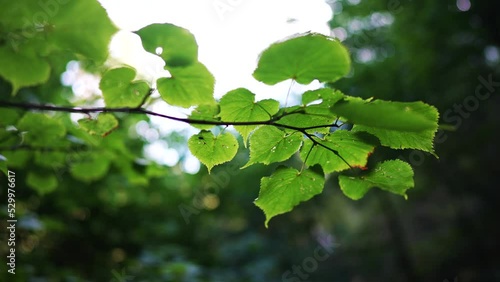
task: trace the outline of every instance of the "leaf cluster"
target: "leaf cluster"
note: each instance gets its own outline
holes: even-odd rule
[[[66,152],[77,146],[84,148],[72,157],[70,168],[71,175],[77,179],[88,182],[101,179],[112,166],[126,172],[130,182],[145,186],[149,179],[134,170],[135,155],[124,145],[122,138],[127,138],[126,131],[117,130],[121,125],[120,113],[153,115],[188,123],[202,131],[190,137],[187,143],[189,150],[210,170],[215,166],[232,160],[238,151],[239,144],[235,136],[225,128],[231,125],[242,136],[244,146],[249,149],[249,160],[241,169],[260,163],[266,165],[284,162],[295,156],[302,163],[299,167],[281,166],[270,176],[262,178],[260,192],[254,203],[266,214],[266,227],[271,217],[288,212],[301,202],[305,201],[322,192],[327,174],[339,173],[339,186],[347,197],[357,200],[374,187],[406,197],[406,191],[414,186],[412,166],[400,160],[388,160],[369,166],[368,159],[378,146],[396,149],[417,149],[434,154],[432,142],[438,126],[438,111],[433,107],[421,102],[398,102],[352,97],[332,88],[322,88],[305,92],[299,105],[283,107],[273,98],[256,101],[254,93],[244,87],[227,92],[218,102],[213,96],[215,79],[205,65],[198,61],[198,47],[195,37],[187,29],[166,23],[149,25],[135,32],[139,36],[146,51],[162,58],[171,76],[160,78],[152,84],[142,80],[136,80],[136,70],[127,65],[103,71],[99,85],[106,107],[93,109],[55,107],[43,109],[90,114],[76,124],[62,114],[52,115],[7,109],[2,111],[0,139],[12,149],[2,153],[7,165],[21,167],[31,158],[45,170],[28,174],[28,184],[41,193],[49,193],[57,187],[57,177],[44,171],[54,166],[66,166],[68,162]],[[0,12],[0,27],[11,32],[1,34],[4,43],[0,47],[0,76],[12,85],[12,94],[16,94],[21,88],[47,83],[51,68],[48,58],[68,51],[75,57],[82,56],[102,66],[107,54],[107,45],[116,28],[112,25],[102,8],[95,1],[77,1],[66,4],[67,13],[59,13],[33,32],[34,36],[15,41],[21,34],[22,23],[18,19],[33,12],[33,1],[23,1],[23,9],[14,9],[13,13]],[[270,86],[287,79],[306,84],[316,80],[322,83],[332,83],[349,74],[351,64],[349,51],[337,40],[317,33],[305,33],[295,35],[270,45],[259,57],[258,65],[253,74],[255,79]],[[147,110],[147,100],[155,86],[164,103],[192,110],[187,118],[176,118]],[[67,26],[71,25],[72,29],[90,30],[89,25],[100,24],[97,33],[67,33]],[[44,147],[51,144],[54,149],[33,151],[15,149]],[[37,109],[32,105],[18,105],[20,109]],[[84,18],[77,14],[81,9],[89,12]],[[1,168],[5,170],[5,162],[0,160]],[[90,147],[94,149],[89,152],[84,149]],[[100,114],[91,116],[94,111]]]

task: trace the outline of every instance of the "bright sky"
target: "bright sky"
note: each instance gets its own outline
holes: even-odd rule
[[[267,86],[254,80],[251,75],[256,66],[257,58],[261,51],[274,42],[299,32],[314,31],[329,35],[330,31],[326,23],[332,16],[331,9],[324,0],[211,0],[207,1],[191,0],[156,0],[134,1],[100,0],[115,24],[124,31],[134,31],[152,23],[172,23],[190,30],[195,36],[199,45],[199,60],[207,66],[217,80],[215,95],[219,97],[230,90],[240,87],[246,87],[261,97],[277,96],[279,89],[288,91],[289,83],[273,87]],[[111,47],[113,56],[137,68],[151,79],[161,74],[162,66],[161,60],[143,52],[139,37],[128,32],[121,32],[114,39]],[[294,22],[288,23],[291,18]]]
[[[270,44],[296,33],[311,31],[331,35],[327,23],[332,17],[331,7],[323,0],[211,0],[207,1],[183,0],[148,0],[144,1],[120,0],[100,0],[112,20],[122,31],[115,36],[111,44],[111,56],[115,59],[136,68],[147,80],[152,81],[166,73],[163,69],[163,63],[159,57],[144,52],[139,37],[131,32],[153,23],[170,23],[189,29],[195,36],[199,46],[199,60],[206,65],[216,78],[215,97],[219,97],[231,90],[243,86],[256,94],[258,100],[266,98],[275,98],[283,103],[291,83],[287,81],[274,86],[268,86],[256,81],[251,75],[256,67],[258,55]],[[178,153],[172,149],[144,124],[139,124],[137,130],[144,133],[150,132],[152,144],[146,148],[145,155],[163,164],[174,165],[179,159]],[[167,121],[152,119],[153,123],[159,127],[161,135],[174,130],[185,129],[186,125]],[[194,173],[199,170],[199,162],[189,154],[182,166],[187,172]],[[314,83],[308,86],[302,86],[295,83],[291,91],[300,93],[308,89],[317,89],[319,85]],[[171,113],[172,109],[163,104],[152,107],[154,111]],[[180,112],[186,114],[190,111],[182,110]]]

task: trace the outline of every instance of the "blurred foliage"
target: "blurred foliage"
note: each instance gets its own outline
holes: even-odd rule
[[[146,139],[133,133],[137,122],[150,120],[146,117],[129,115],[119,116],[121,126],[104,139],[81,132],[75,127],[70,132],[77,139],[49,141],[61,146],[66,156],[62,157],[55,152],[21,150],[0,152],[6,157],[15,153],[18,164],[9,164],[16,173],[17,249],[16,276],[1,271],[0,281],[282,281],[282,275],[300,265],[305,278],[295,274],[288,275],[290,281],[455,281],[500,281],[499,269],[498,185],[494,177],[500,173],[497,162],[499,138],[496,134],[500,119],[496,112],[499,106],[498,86],[492,86],[491,95],[474,107],[469,104],[483,80],[500,81],[498,70],[500,41],[498,12],[500,3],[493,1],[473,2],[470,11],[459,12],[455,1],[361,1],[330,1],[335,13],[330,25],[336,36],[345,32],[345,41],[355,62],[350,77],[337,82],[334,86],[351,95],[401,101],[421,100],[437,106],[442,115],[440,123],[454,125],[455,131],[443,131],[435,141],[439,158],[409,150],[395,151],[378,150],[372,157],[375,161],[388,154],[404,159],[415,167],[415,188],[408,191],[409,201],[377,190],[369,192],[361,201],[353,201],[344,196],[335,181],[328,181],[322,195],[302,204],[292,212],[275,219],[269,229],[265,229],[263,213],[251,203],[258,195],[259,179],[276,168],[257,165],[243,170],[238,169],[249,160],[241,151],[232,162],[214,168],[209,176],[205,168],[195,175],[183,173],[180,164],[166,168],[140,158]],[[61,85],[60,77],[72,55],[61,53],[44,58],[53,68],[47,85],[20,89],[15,100],[67,104],[74,98],[70,88]],[[51,175],[58,180],[58,188],[52,192],[29,188],[30,170],[44,177]],[[303,270],[317,248],[326,245],[335,250],[309,273]],[[104,178],[97,180],[85,177],[89,169],[100,170],[91,163],[109,159]],[[93,142],[108,142],[111,152],[97,152],[78,143],[78,137]],[[6,218],[6,178],[0,173],[0,218]],[[177,134],[161,136],[172,148],[181,148],[187,141]],[[2,110],[0,122],[20,118],[19,113]],[[10,94],[12,90],[8,83],[0,81],[0,96]],[[55,114],[67,128],[72,124],[67,114]],[[78,57],[89,70],[100,73],[83,57]],[[74,167],[82,158],[89,161],[89,167]],[[2,238],[0,252],[4,258],[8,248]],[[1,146],[10,146],[12,141],[2,139]],[[6,222],[1,220],[0,229],[6,230]],[[455,105],[463,105],[461,113]],[[88,155],[100,156],[96,161]]]

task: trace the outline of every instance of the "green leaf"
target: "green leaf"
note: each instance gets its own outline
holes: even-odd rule
[[[14,128],[0,125],[0,138],[2,145],[2,147],[14,147],[18,145],[22,142],[22,134],[19,132]],[[9,128],[9,130],[6,129]]]
[[[292,168],[280,167],[271,176],[262,178],[261,183],[261,187],[258,198],[255,200],[254,204],[264,211],[266,217],[265,226],[268,227],[268,223],[274,216],[288,212],[301,202],[309,200],[314,196],[322,192],[324,184],[324,176],[316,173],[311,170],[305,170],[300,172]]]
[[[47,194],[54,191],[57,187],[58,183],[57,177],[53,173],[45,172],[43,173],[30,171],[27,176],[26,182],[28,186],[29,186],[39,193],[41,195]]]
[[[36,151],[34,155],[34,163],[42,167],[51,169],[55,169],[63,167],[65,164],[66,158],[70,159],[66,152],[52,151]]]
[[[334,90],[330,88],[319,88],[321,89],[311,90],[307,91],[303,93],[302,98],[302,105],[306,105],[312,102],[322,100],[321,105],[323,105],[329,107],[333,106],[333,105],[341,99],[345,97],[345,95],[339,91],[338,90]]]
[[[61,121],[54,118],[51,118],[44,114],[28,112],[17,122],[17,127],[19,131],[25,131],[24,138],[25,143],[30,145],[37,146],[48,146],[49,144],[60,143],[62,138],[66,135],[66,130],[64,126]]]
[[[212,121],[217,122],[221,120],[217,117],[220,111],[219,105],[215,104],[212,105],[201,105],[197,107],[194,109],[189,117],[191,119],[207,121]],[[201,129],[207,130],[212,128],[215,126],[213,125],[209,125],[190,123],[190,125],[196,128]]]
[[[97,119],[86,118],[78,120],[78,124],[86,131],[93,135],[98,135],[104,137],[106,136],[118,127],[118,121],[113,114],[107,113],[102,113],[97,116]]]
[[[63,50],[69,50],[77,54],[81,54],[98,62],[104,62],[108,55],[108,45],[112,36],[117,30],[117,29],[109,18],[105,10],[98,1],[66,1],[63,6],[54,5],[53,17],[48,17],[47,34],[47,42]],[[39,6],[36,13],[40,12]],[[31,14],[29,18],[35,17]],[[39,2],[35,2],[40,6]],[[60,8],[61,10],[56,12]]]
[[[198,62],[185,67],[172,67],[168,69],[172,76],[168,78],[161,78],[157,80],[157,88],[162,98],[168,103],[174,106],[189,107],[204,104],[214,104],[215,102],[213,96],[215,80],[213,76],[205,66]]]
[[[341,175],[339,177],[339,183],[342,190],[346,196],[354,200],[357,200],[363,197],[371,188],[376,187],[389,192],[400,195],[407,198],[406,191],[410,188],[414,187],[413,174],[413,170],[409,164],[400,160],[390,160],[376,165],[373,170],[364,175],[356,177]]]
[[[84,154],[83,159],[76,162],[72,164],[70,168],[70,172],[73,177],[84,182],[91,182],[100,179],[105,176],[109,169],[110,165],[110,159],[105,156],[100,155],[96,154]]]
[[[336,118],[327,108],[321,106],[315,105],[309,106],[294,106],[283,109],[277,116],[284,116],[275,123],[277,124],[291,126],[301,128],[311,128],[306,130],[306,132],[311,133],[321,133],[325,134],[329,132]],[[293,129],[284,129],[287,131],[296,131]]]
[[[17,52],[5,47],[0,47],[0,76],[12,84],[12,94],[16,94],[19,89],[23,87],[38,85],[47,81],[50,74],[50,65],[45,60],[33,55],[28,55],[21,52]]]
[[[108,53],[108,45],[112,36],[117,30],[108,17],[105,10],[98,1],[61,1],[53,2],[49,1],[45,3],[35,0],[25,0],[20,2],[2,2],[2,9],[0,13],[1,25],[5,26],[6,30],[10,30],[10,45],[17,49],[29,48],[33,51],[41,55],[53,50],[68,51],[82,55],[103,63]]]
[[[270,120],[272,116],[278,112],[279,108],[279,102],[272,99],[268,99],[255,102],[255,94],[244,88],[239,88],[229,92],[222,97],[220,101],[220,113],[219,115],[223,121],[230,122],[245,122],[262,121],[264,122]],[[249,133],[260,125],[251,125],[249,126],[235,126],[235,129],[242,135],[245,146]]]
[[[412,112],[416,112],[430,121],[434,122],[434,126],[429,129],[416,132],[414,131],[402,131],[376,128],[360,125],[356,125],[353,127],[353,131],[365,131],[377,137],[382,145],[395,149],[419,149],[433,154],[437,157],[434,153],[433,144],[433,140],[439,124],[437,123],[439,114],[436,108],[420,102],[416,103],[407,103]]]
[[[132,82],[137,72],[133,68],[127,67],[121,67],[106,71],[102,77],[100,83],[100,89],[102,90],[106,106],[111,107],[138,107],[141,103],[146,95],[148,95],[150,88],[146,82],[142,81],[136,81]]]
[[[0,127],[6,127],[6,126],[15,124],[21,116],[18,111],[14,109],[4,108],[2,110],[0,122]]]
[[[376,128],[401,131],[419,132],[425,130],[437,130],[437,120],[436,116],[430,115],[433,107],[421,102],[413,102],[409,103],[385,101],[381,100],[368,101],[357,98],[345,99],[338,102],[331,108],[332,112],[346,119],[351,123],[368,126]]]
[[[21,169],[26,168],[27,163],[30,159],[31,158],[33,153],[29,151],[25,150],[17,150],[13,151],[8,151],[2,152],[2,154],[7,160],[7,164],[9,168],[14,168]]]
[[[29,16],[33,16],[33,14],[41,8],[37,5],[39,1],[33,0],[26,0],[24,1],[15,2],[13,1],[2,1],[2,9],[0,9],[0,19],[6,30],[15,30],[16,27],[22,27],[26,20],[30,24],[29,19],[23,19],[23,17]]]
[[[50,2],[44,3],[34,0],[26,0],[20,2],[10,1],[3,1],[0,16],[0,25],[2,30],[9,31],[4,38],[6,44],[0,48],[0,75],[12,84],[13,95],[22,87],[38,85],[47,81],[50,73],[50,66],[45,58],[49,56],[55,56],[71,53],[85,56],[102,63],[107,57],[109,44],[111,37],[117,30],[108,17],[106,12],[98,1],[65,1],[65,3]]]
[[[428,152],[432,154],[436,157],[433,146],[433,142],[435,131],[431,130],[427,130],[419,132],[405,132],[393,130],[389,130],[373,128],[365,126],[359,126],[355,125],[352,130],[358,132],[367,132],[377,137],[380,141],[381,145],[395,149],[416,149]]]
[[[164,23],[165,24],[152,24],[145,27],[136,32],[141,38],[144,49],[149,52],[160,56],[165,62],[167,66],[176,67],[186,66],[197,62],[198,48],[195,38],[189,31],[176,25]],[[157,51],[161,51],[161,53],[157,53]]]
[[[212,132],[203,130],[198,134],[191,136],[188,142],[188,147],[192,154],[200,160],[203,164],[207,166],[209,174],[213,166],[227,162],[233,159],[237,152],[238,148],[238,143],[235,137],[229,133],[222,133],[215,137]]]
[[[352,167],[359,167],[364,169],[367,163],[368,157],[373,151],[376,145],[376,140],[367,134],[352,132],[344,130],[338,130],[333,133],[326,136],[322,139],[316,137],[316,140],[328,148],[325,148],[319,145],[313,147],[313,143],[310,139],[305,140],[300,155],[307,165],[312,166],[310,165],[320,164],[326,174],[349,169],[349,166],[338,156],[330,150],[336,150],[341,157]]]
[[[241,168],[245,168],[256,163],[262,163],[267,165],[271,163],[284,161],[290,158],[299,149],[302,142],[302,134],[298,133],[298,132],[290,134],[273,126],[264,126],[257,129],[250,137],[250,159],[246,165]]]
[[[275,43],[266,49],[260,56],[257,69],[254,71],[253,75],[257,80],[270,85],[289,79],[293,79],[302,84],[310,84],[315,78],[322,82],[333,82],[348,74],[350,67],[350,59],[348,51],[338,40],[319,34],[311,33],[297,35],[283,41]]]

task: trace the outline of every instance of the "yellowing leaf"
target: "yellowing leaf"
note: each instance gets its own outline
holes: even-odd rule
[[[400,195],[406,198],[406,191],[414,186],[413,177],[413,170],[409,164],[400,160],[390,160],[376,165],[373,170],[362,176],[354,177],[343,175],[339,175],[339,183],[342,190],[346,196],[354,200],[357,200],[363,197],[371,188],[376,187],[389,192]]]
[[[349,165],[352,167],[357,167],[364,168],[367,163],[368,157],[373,151],[376,145],[376,140],[367,134],[357,133],[344,130],[338,130],[333,133],[326,136],[322,139],[317,138],[316,140],[328,148],[317,145],[313,147],[313,142],[309,140],[305,141],[301,151],[300,155],[307,165],[311,165],[320,164],[325,173],[330,173],[349,169]],[[335,150],[345,160],[343,160],[331,150]]]
[[[98,135],[103,137],[107,135],[112,131],[118,127],[118,120],[112,114],[108,113],[102,113],[97,116],[97,119],[92,119],[86,118],[78,120],[79,125],[88,132],[93,135]]]

